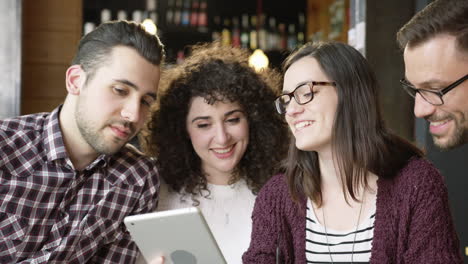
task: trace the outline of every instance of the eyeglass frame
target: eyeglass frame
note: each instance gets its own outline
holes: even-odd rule
[[[433,90],[420,88],[416,88],[415,86],[411,84],[404,78],[400,79],[400,84],[401,82],[402,87],[411,97],[415,98],[417,93],[419,93],[424,100],[430,104],[436,106],[440,106],[444,104],[443,96],[461,84],[466,80],[468,79],[468,74],[466,74],[466,75],[455,81],[446,87],[442,89],[438,90]],[[436,104],[428,101],[421,93],[421,91],[428,92],[436,95],[440,98],[441,104]],[[413,90],[415,92],[413,97],[413,95],[409,90],[409,89]]]
[[[296,103],[300,105],[304,105],[310,102],[314,99],[314,95],[313,88],[315,86],[324,86],[328,85],[336,87],[336,82],[318,81],[308,81],[297,86],[292,92],[283,94],[277,97],[274,101],[275,107],[278,113],[281,114],[285,114],[286,112],[287,111],[281,112],[279,109],[279,104],[280,98],[286,95],[290,97],[289,98],[288,104],[291,102],[291,101],[293,97],[296,102]],[[308,85],[311,93],[312,94],[311,99],[307,101],[302,103],[298,102],[298,101],[294,95],[297,89],[298,89],[305,85]],[[285,110],[287,106],[287,105],[286,105]]]

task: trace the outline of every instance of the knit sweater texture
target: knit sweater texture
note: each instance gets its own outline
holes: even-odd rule
[[[443,264],[462,263],[458,240],[453,223],[449,207],[447,190],[443,178],[437,169],[427,160],[420,158],[412,158],[404,168],[394,177],[390,179],[379,178],[377,182],[377,194],[375,224],[370,263],[406,263],[417,264],[438,263]],[[297,204],[291,199],[288,189],[287,181],[285,175],[275,175],[261,190],[257,198],[252,216],[253,223],[250,247],[243,255],[243,264],[253,263],[257,264],[286,263],[305,264],[306,206],[307,197],[302,196]],[[280,261],[276,262],[278,246],[280,253]]]

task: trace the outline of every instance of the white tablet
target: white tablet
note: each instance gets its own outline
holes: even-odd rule
[[[143,256],[147,262],[154,260],[157,256],[164,256],[165,260],[165,264],[197,264],[208,263],[225,264],[226,262],[202,214],[198,208],[194,207],[150,213],[125,217],[124,222],[127,228]]]

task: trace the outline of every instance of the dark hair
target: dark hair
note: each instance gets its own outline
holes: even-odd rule
[[[165,57],[164,47],[158,36],[146,32],[142,25],[134,22],[124,21],[110,21],[102,24],[95,29],[87,34],[80,40],[77,53],[72,61],[72,64],[81,66],[88,76],[87,81],[93,78],[95,72],[101,65],[105,63],[114,47],[119,46],[129,47],[135,49],[141,56],[154,65],[160,65]]]
[[[356,201],[355,191],[360,183],[368,187],[366,173],[370,171],[380,177],[393,177],[408,161],[412,156],[421,156],[422,152],[407,141],[390,133],[384,125],[379,108],[378,97],[378,84],[374,73],[365,58],[351,46],[341,43],[309,43],[289,56],[284,63],[283,68],[285,72],[292,64],[305,57],[310,57],[316,59],[324,73],[335,82],[338,99],[338,104],[334,120],[332,138],[333,158],[338,167],[344,193],[346,201],[347,193]],[[284,163],[290,191],[293,199],[297,200],[300,194],[304,194],[318,204],[322,204],[321,181],[317,152],[311,151],[303,151],[296,148],[295,143],[295,138],[291,136],[288,156]]]
[[[468,0],[436,0],[419,12],[406,24],[398,31],[397,38],[400,48],[403,49],[407,46],[412,47],[416,46],[440,34],[447,34],[455,36],[456,38],[457,45],[461,51],[468,52]]]
[[[248,53],[236,48],[220,47],[215,43],[195,46],[191,56],[182,64],[166,71],[161,79],[159,108],[153,111],[149,121],[143,144],[146,152],[157,157],[158,166],[160,174],[168,185],[175,191],[196,195],[207,189],[207,182],[204,173],[201,168],[201,160],[194,150],[187,132],[186,121],[192,97],[203,97],[210,105],[218,101],[239,103],[245,112],[249,126],[249,144],[230,181],[234,182],[243,177],[254,194],[258,192],[261,187],[277,170],[287,151],[287,126],[280,116],[275,113],[274,100],[279,92],[280,74],[271,70],[265,70],[258,73],[248,65]]]

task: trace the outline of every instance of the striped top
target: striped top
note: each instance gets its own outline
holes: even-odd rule
[[[357,229],[353,228],[352,230],[342,231],[337,231],[327,227],[328,240],[325,232],[325,228],[321,225],[316,216],[309,198],[307,204],[306,227],[306,257],[307,263],[369,263],[373,238],[375,214],[376,209],[374,204],[372,211],[371,216],[360,223]],[[353,242],[355,238],[354,249],[353,255]]]

